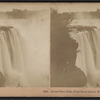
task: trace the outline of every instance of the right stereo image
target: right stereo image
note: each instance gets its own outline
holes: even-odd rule
[[[50,86],[53,87],[100,87],[100,4],[96,6],[81,4],[72,4],[68,5],[66,4],[64,5],[57,5],[51,8],[51,39],[50,44],[51,46],[50,51],[51,55],[50,59],[51,63],[50,74]]]

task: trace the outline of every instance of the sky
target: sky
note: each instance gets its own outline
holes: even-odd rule
[[[38,3],[0,3],[0,11],[12,11],[14,7],[14,9],[19,9],[23,10],[25,9],[32,10],[36,10],[34,11],[40,10],[49,9],[49,5],[48,4]]]
[[[98,7],[100,10],[100,3],[60,3],[58,4],[52,4],[52,8],[54,8],[58,10],[58,12],[62,13],[63,12],[81,12],[88,11],[86,12],[91,11],[96,11]]]
[[[54,8],[58,10],[58,12],[62,13],[63,12],[76,12],[91,11],[96,11],[97,7],[98,8],[100,9],[100,3],[0,3],[0,11],[11,11],[14,9],[12,8],[24,10],[25,9],[38,11],[39,10],[44,10],[52,8]]]

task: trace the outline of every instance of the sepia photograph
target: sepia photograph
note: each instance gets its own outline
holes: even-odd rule
[[[64,4],[58,4],[52,5],[51,10],[51,59],[51,75],[50,82],[51,82],[50,86],[53,87],[100,87],[100,3],[91,3],[93,4],[85,3],[87,4],[81,3],[70,3],[66,4],[62,3]]]
[[[1,92],[0,93],[0,97],[100,97],[100,56],[100,3],[17,3],[11,2],[13,3],[3,3],[3,1],[0,5],[0,88]]]
[[[0,87],[48,87],[49,85],[49,46],[49,26],[50,22],[49,13],[49,9],[47,5],[42,4],[20,3],[0,3]]]

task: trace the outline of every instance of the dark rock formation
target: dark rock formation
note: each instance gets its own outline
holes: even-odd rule
[[[2,73],[0,71],[0,87],[4,87],[5,83],[5,79]]]
[[[74,13],[67,14],[69,13],[64,13],[60,14],[55,11],[53,11],[51,15],[51,86],[54,87],[80,87],[85,86],[85,85],[87,81],[86,77],[82,71],[78,68],[75,66],[76,58],[76,50],[78,46],[78,45],[75,40],[71,39],[68,33],[70,32],[68,31],[70,31],[68,27],[67,27],[72,20],[74,15],[72,14]]]

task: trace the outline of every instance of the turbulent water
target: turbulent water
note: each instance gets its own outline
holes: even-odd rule
[[[79,21],[74,20],[72,24],[74,25],[74,29],[73,30],[70,34],[73,39],[75,39],[78,44],[77,55],[76,62],[76,66],[80,68],[85,74],[87,78],[87,86],[90,87],[96,87],[100,86],[100,60],[99,62],[100,58],[100,29],[99,20],[85,20],[85,22],[82,20],[77,20]],[[76,25],[75,23],[76,21]]]
[[[5,19],[0,20],[0,25],[3,26],[11,26],[14,28],[10,28],[9,32],[8,33],[6,32],[0,33],[0,56],[0,70],[3,74],[6,80],[5,85],[9,87],[9,86],[13,87],[20,86],[25,87],[23,86],[29,87],[40,86],[38,87],[48,86],[49,84],[48,79],[49,81],[49,18],[48,20],[49,15],[48,13],[44,14],[45,13],[41,14],[37,16],[33,16],[35,17],[31,19]]]
[[[0,62],[0,70],[3,75],[5,79],[5,86],[26,86],[27,83],[25,82],[28,82],[26,78],[25,79],[26,75],[25,70],[26,69],[24,64],[26,64],[26,60],[27,61],[25,57],[25,52],[22,51],[26,48],[23,48],[22,40],[20,39],[22,39],[19,34],[17,30],[14,28],[5,27],[1,27],[0,30],[0,55],[1,53]]]

